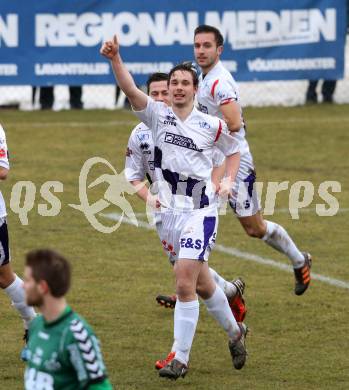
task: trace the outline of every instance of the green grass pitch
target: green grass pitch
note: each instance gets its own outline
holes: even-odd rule
[[[78,180],[81,167],[89,157],[99,156],[109,160],[119,173],[123,170],[125,149],[130,129],[137,124],[137,119],[128,111],[34,112],[0,111],[0,120],[6,130],[11,157],[10,177],[0,185],[7,204],[13,266],[18,275],[23,273],[23,257],[28,250],[39,247],[53,247],[63,252],[73,263],[73,287],[68,297],[71,305],[91,323],[99,337],[111,381],[119,389],[264,389],[349,389],[348,354],[349,290],[315,280],[303,297],[293,295],[293,275],[288,273],[214,251],[209,260],[211,266],[227,278],[241,276],[246,280],[247,322],[251,330],[247,340],[249,355],[246,366],[240,371],[233,370],[225,335],[202,305],[198,327],[192,350],[189,375],[173,383],[159,378],[154,368],[155,360],[167,354],[172,342],[172,311],[155,306],[156,293],[173,293],[174,279],[155,232],[124,224],[113,234],[102,234],[93,229],[82,213],[67,205],[79,203]],[[300,220],[292,220],[289,213],[278,211],[267,218],[284,225],[301,249],[310,251],[314,257],[313,272],[349,283],[348,251],[349,207],[349,105],[317,105],[293,108],[249,108],[245,110],[250,145],[254,156],[259,182],[311,180],[316,191],[322,181],[333,180],[341,182],[342,192],[335,194],[343,211],[332,217],[319,217],[314,210],[316,203],[324,203],[317,195],[306,212],[300,212]],[[23,363],[18,359],[21,348],[22,324],[5,295],[1,293],[0,360],[0,389],[23,389]],[[288,260],[259,241],[246,236],[235,218],[230,212],[220,220],[217,243],[287,264]],[[35,203],[28,215],[29,225],[22,225],[17,214],[10,210],[9,203],[12,188],[17,181],[32,181],[36,187]],[[61,201],[61,212],[56,217],[43,217],[38,214],[38,205],[46,203],[40,195],[41,184],[56,179],[64,184],[63,192],[55,194]],[[90,190],[90,202],[103,198],[106,185],[102,184]],[[276,209],[288,208],[288,192],[281,192],[277,198]],[[128,198],[136,212],[144,212],[144,205],[134,196]],[[103,173],[112,173],[105,167],[98,165],[91,174],[91,181]],[[113,205],[103,212],[119,212]],[[101,222],[111,225],[112,221],[100,218]]]

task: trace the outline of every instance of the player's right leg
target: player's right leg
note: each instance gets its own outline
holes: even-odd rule
[[[0,218],[0,286],[10,298],[14,307],[19,313],[24,323],[25,333],[24,340],[27,341],[27,332],[30,322],[36,315],[34,309],[26,304],[25,294],[23,287],[23,282],[13,271],[10,264],[9,242],[6,218]],[[22,351],[21,357],[24,358],[25,351]]]
[[[174,271],[176,279],[176,287],[177,301],[174,313],[174,338],[176,347],[174,359],[164,367],[159,370],[159,376],[174,379],[185,376],[188,369],[189,356],[199,316],[199,304],[196,292],[196,283],[203,262],[191,259],[178,259],[174,266]]]

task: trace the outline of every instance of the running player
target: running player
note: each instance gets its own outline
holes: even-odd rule
[[[29,252],[26,257],[24,276],[24,288],[28,304],[38,306],[42,315],[37,316],[30,325],[28,347],[28,360],[25,372],[25,390],[44,389],[51,390],[76,390],[80,389],[97,390],[107,390],[112,388],[107,376],[98,341],[93,331],[86,321],[73,311],[66,301],[65,296],[70,286],[71,274],[69,262],[56,251],[42,249]]]
[[[10,262],[10,258],[9,241],[7,223],[7,213],[5,203],[0,190],[0,286],[10,298],[14,307],[19,313],[23,321],[25,330],[24,337],[24,341],[27,342],[28,334],[28,329],[30,321],[36,316],[34,309],[26,304],[24,291],[23,288],[23,282],[13,271]],[[8,155],[9,156],[6,139],[5,132],[2,126],[0,124],[0,180],[6,180],[10,168]],[[25,360],[26,352],[25,346],[21,354],[22,360]]]
[[[143,123],[139,123],[132,131],[127,146],[125,164],[125,173],[126,179],[137,189],[137,194],[141,199],[159,210],[160,204],[156,196],[152,195],[144,182],[146,177],[150,185],[155,181],[154,152],[154,144],[151,130]],[[216,283],[224,292],[228,299],[229,305],[237,322],[243,322],[246,312],[246,308],[242,296],[244,291],[245,285],[244,281],[240,278],[236,279],[231,282],[226,280],[222,277],[213,269],[209,268],[211,275]],[[170,106],[168,90],[168,74],[162,73],[155,73],[149,77],[147,84],[147,91],[154,101],[163,102]],[[156,298],[157,302],[166,307],[174,308],[176,303],[176,296],[158,295]],[[175,355],[174,345],[172,349],[165,359],[157,360],[155,364],[156,369],[161,369],[173,359]],[[161,237],[161,219],[160,210],[154,213],[155,224],[159,237]],[[223,153],[216,153],[213,163],[214,168],[222,165],[224,161],[221,157]],[[173,264],[171,253],[167,250],[170,261]],[[219,183],[214,183],[217,187]]]
[[[225,119],[229,129],[240,144],[241,162],[233,190],[233,196],[230,201],[230,205],[235,212],[242,226],[248,235],[263,240],[266,244],[286,255],[291,261],[294,269],[295,281],[295,295],[303,295],[310,283],[311,255],[300,251],[284,228],[278,224],[264,219],[260,211],[260,207],[255,187],[256,175],[252,156],[245,135],[245,125],[242,114],[238,89],[236,82],[220,61],[220,56],[223,50],[223,37],[217,28],[206,25],[201,25],[194,30],[194,53],[197,64],[201,67],[202,72],[199,78],[199,86],[197,96],[198,106],[201,111]]]
[[[162,226],[162,244],[170,248],[175,261],[176,293],[178,298],[174,314],[174,337],[176,345],[176,356],[168,365],[159,371],[159,376],[176,379],[187,374],[189,355],[194,336],[199,315],[199,304],[196,292],[201,296],[210,313],[214,316],[225,330],[229,338],[229,347],[235,369],[241,369],[245,363],[246,353],[244,338],[247,329],[242,325],[238,325],[231,311],[226,297],[221,289],[217,288],[209,272],[207,261],[216,239],[218,218],[217,207],[217,198],[211,182],[213,148],[215,144],[226,156],[226,176],[220,184],[219,192],[221,196],[228,195],[239,165],[238,143],[225,131],[223,122],[217,118],[201,113],[194,107],[194,99],[197,88],[197,75],[188,66],[180,65],[172,69],[169,75],[169,91],[171,107],[153,100],[136,87],[134,81],[122,62],[116,35],[112,41],[107,41],[102,45],[101,54],[111,60],[111,64],[120,87],[129,99],[136,114],[152,131],[155,147],[154,162],[156,178],[159,183],[159,201],[167,207],[161,212]]]

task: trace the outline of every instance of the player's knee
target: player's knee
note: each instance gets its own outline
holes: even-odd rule
[[[0,288],[3,289],[7,288],[9,285],[10,284],[9,279],[6,275],[0,272]]]
[[[7,288],[14,280],[15,278],[15,276],[13,272],[9,266],[8,265],[6,266],[0,267],[0,288],[3,289]]]
[[[204,286],[198,283],[196,288],[196,292],[201,298],[205,293],[205,291]]]
[[[261,239],[265,234],[265,230],[264,226],[260,225],[247,225],[249,226],[244,226],[245,232],[246,232],[248,236]]]
[[[195,293],[195,287],[190,280],[184,279],[178,279],[176,283],[176,294],[177,294],[179,298],[186,298],[186,297]]]

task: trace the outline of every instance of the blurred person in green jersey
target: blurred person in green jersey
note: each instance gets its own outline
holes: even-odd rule
[[[25,372],[25,390],[36,389],[54,390],[58,389],[71,390],[83,389],[96,390],[113,389],[107,376],[100,349],[99,342],[92,329],[83,318],[73,311],[66,301],[65,296],[70,287],[71,275],[70,264],[61,254],[49,249],[40,249],[29,252],[26,256],[24,276],[24,287],[27,303],[38,307],[41,313],[30,323],[27,357],[27,366]]]

